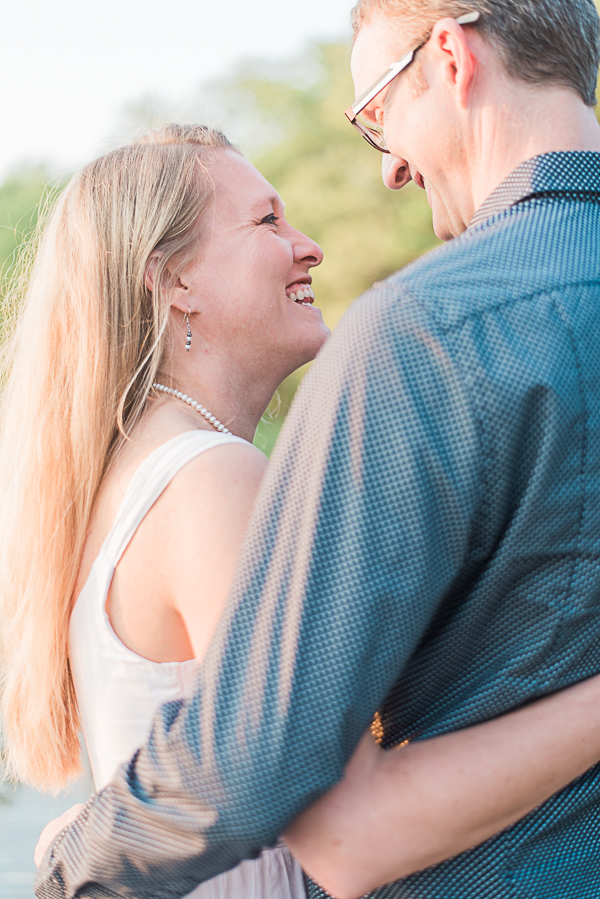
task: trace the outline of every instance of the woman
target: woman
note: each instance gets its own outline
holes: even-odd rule
[[[220,133],[199,127],[171,127],[103,157],[80,172],[61,196],[44,237],[10,345],[0,452],[0,507],[4,525],[0,562],[3,656],[3,711],[8,771],[39,788],[59,789],[80,770],[78,732],[82,724],[96,787],[100,788],[145,739],[157,705],[187,696],[228,595],[239,546],[267,460],[249,442],[276,387],[287,374],[314,357],[328,332],[314,303],[309,270],[322,261],[319,246],[286,223],[278,194]],[[307,868],[343,895],[356,893],[362,872],[346,859],[377,794],[383,829],[369,887],[465,848],[515,820],[600,758],[600,730],[592,713],[600,687],[592,681],[524,712],[398,753],[381,753],[367,734],[343,783],[292,825],[287,839]],[[283,847],[277,847],[196,889],[197,897],[297,897],[303,895],[302,871]],[[412,801],[421,830],[419,845],[386,843],[390,820],[401,819]],[[456,823],[456,803],[464,794],[465,784],[488,800],[484,806],[474,798]],[[546,762],[541,777],[538,757],[552,737],[558,755]],[[341,842],[334,835],[349,808],[355,819]],[[569,721],[569,742],[560,736],[557,721]],[[437,799],[430,789],[440,776],[444,783]],[[311,835],[320,829],[322,839],[311,847]],[[448,823],[436,830],[436,817]]]

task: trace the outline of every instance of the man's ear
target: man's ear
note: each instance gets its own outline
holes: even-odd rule
[[[477,60],[470,43],[466,30],[453,19],[449,17],[437,22],[432,32],[430,41],[431,49],[431,58],[443,66],[443,76],[451,90],[455,93],[458,102],[463,109],[468,108],[470,96],[477,65]]]

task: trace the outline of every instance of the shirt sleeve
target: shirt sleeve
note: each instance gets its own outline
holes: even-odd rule
[[[53,844],[39,872],[35,889],[38,899],[105,896],[182,897],[200,883],[273,844],[292,818],[339,780],[356,743],[401,673],[466,560],[478,500],[480,455],[477,421],[447,333],[439,333],[421,307],[395,290],[369,291],[349,312],[303,382],[274,453],[245,542],[230,603],[200,673],[196,693],[189,702],[162,707],[147,743]]]

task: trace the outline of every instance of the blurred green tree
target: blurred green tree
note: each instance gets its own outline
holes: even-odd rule
[[[239,67],[225,83],[213,88],[208,97],[205,88],[197,103],[215,111],[227,134],[239,141],[259,170],[274,184],[286,203],[286,215],[292,223],[318,241],[326,254],[322,267],[313,272],[315,291],[329,325],[334,326],[353,298],[370,286],[439,243],[431,227],[431,214],[424,192],[411,184],[400,193],[388,191],[381,181],[381,155],[361,139],[342,114],[355,95],[349,69],[350,47],[346,44],[322,44],[310,47],[303,59],[275,67],[256,62]]]
[[[381,156],[361,139],[342,114],[355,96],[349,70],[350,46],[342,42],[310,46],[295,59],[273,64],[258,60],[241,63],[224,81],[199,87],[176,112],[167,101],[146,97],[124,110],[119,135],[131,135],[171,120],[207,122],[220,125],[275,186],[286,202],[289,221],[321,243],[325,256],[323,265],[314,271],[314,290],[327,322],[333,329],[352,300],[377,280],[384,278],[439,243],[431,228],[431,215],[424,192],[411,184],[399,193],[386,190],[380,176]],[[47,172],[39,168],[16,172],[0,186],[0,266],[7,261],[21,237],[36,221],[36,202],[42,194]],[[301,375],[300,371],[280,387],[281,412],[261,425],[259,440],[268,452],[273,444]]]
[[[36,225],[38,214],[38,204],[45,192],[50,176],[45,166],[38,166],[20,169],[10,174],[0,186],[0,272],[9,266],[15,250],[24,238]]]
[[[298,58],[274,65],[259,61],[243,63],[218,85],[206,85],[192,95],[183,119],[219,122],[278,190],[286,202],[289,221],[321,243],[326,261],[314,273],[314,290],[327,323],[333,328],[351,301],[371,285],[437,244],[431,225],[431,216],[424,192],[411,185],[399,194],[385,190],[380,177],[381,156],[361,139],[342,114],[354,96],[349,67],[350,45],[333,43],[309,46]],[[36,202],[42,196],[47,173],[40,168],[14,173],[0,188],[0,265],[6,264],[23,235],[36,223]],[[167,103],[142,98],[125,111],[120,134],[135,134],[172,117]],[[257,442],[270,451],[303,371],[292,376],[280,389],[280,413],[262,422]]]
[[[350,46],[343,44],[323,44],[312,47],[300,66],[297,60],[282,67],[268,67],[261,63],[247,64],[236,71],[226,83],[214,88],[208,99],[205,91],[197,104],[219,112],[216,118],[233,139],[241,132],[241,144],[250,146],[249,156],[286,202],[286,216],[291,223],[318,241],[324,252],[324,263],[312,273],[317,301],[329,326],[333,329],[352,300],[373,284],[440,243],[432,231],[431,214],[424,191],[411,184],[399,193],[387,190],[381,181],[381,155],[361,139],[342,114],[355,95],[349,69]],[[261,425],[267,450],[274,439],[303,372],[298,372],[280,387],[282,410],[271,424]]]

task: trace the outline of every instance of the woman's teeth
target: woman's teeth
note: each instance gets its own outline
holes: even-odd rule
[[[315,294],[311,287],[305,286],[304,288],[288,294],[289,299],[295,302],[297,302],[303,305],[310,305],[315,298]],[[309,299],[312,302],[304,302],[303,301]]]

